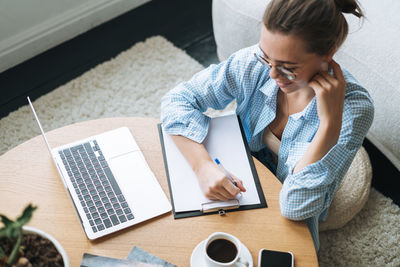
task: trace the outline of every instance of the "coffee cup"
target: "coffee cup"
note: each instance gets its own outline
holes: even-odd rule
[[[241,243],[238,238],[234,236],[227,233],[221,232],[215,232],[206,239],[203,253],[205,258],[205,261],[209,267],[230,267],[249,266],[249,263],[240,258],[241,248]]]

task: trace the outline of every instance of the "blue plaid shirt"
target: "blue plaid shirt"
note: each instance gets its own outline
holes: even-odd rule
[[[326,219],[329,206],[340,183],[362,143],[373,120],[374,109],[371,97],[349,72],[342,70],[347,83],[343,113],[342,129],[337,144],[320,160],[293,174],[294,167],[304,154],[317,131],[319,126],[319,118],[317,112],[316,97],[314,97],[304,110],[290,116],[282,136],[277,165],[273,161],[271,153],[263,142],[262,137],[264,128],[272,122],[276,115],[276,108],[278,87],[273,79],[269,75],[269,69],[259,63],[253,54],[261,52],[259,46],[255,45],[241,50],[232,55],[229,59],[217,65],[212,65],[196,74],[189,81],[179,84],[162,98],[161,119],[167,133],[174,135],[181,135],[200,143],[204,140],[207,133],[210,118],[203,114],[209,107],[219,110],[224,108],[236,98],[237,104],[236,112],[240,117],[250,149],[257,158],[274,172],[276,176],[283,184],[280,194],[280,207],[282,215],[292,220],[307,220],[317,251],[319,247],[318,222]]]

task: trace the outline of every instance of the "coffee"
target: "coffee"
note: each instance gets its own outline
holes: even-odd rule
[[[225,263],[230,262],[235,259],[236,256],[238,251],[234,243],[226,239],[216,239],[212,241],[211,241],[207,247],[206,251],[209,257],[214,260],[218,262]]]

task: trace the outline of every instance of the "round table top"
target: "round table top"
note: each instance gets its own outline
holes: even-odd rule
[[[38,207],[28,225],[41,229],[56,238],[67,252],[71,266],[79,266],[83,253],[87,253],[122,259],[126,258],[132,248],[136,246],[177,266],[189,266],[191,254],[195,246],[214,232],[225,232],[235,235],[250,250],[255,267],[257,265],[258,253],[261,248],[284,251],[291,251],[294,255],[296,266],[318,266],[317,257],[311,235],[305,222],[288,220],[281,215],[279,205],[279,193],[282,185],[268,169],[255,159],[254,160],[268,207],[229,213],[222,217],[217,214],[179,219],[174,219],[171,212],[133,226],[97,240],[91,241],[87,238],[81,226],[77,215],[52,160],[42,137],[37,136],[9,151],[0,157],[0,213],[15,219],[29,202]],[[168,197],[169,192],[157,126],[159,119],[147,118],[107,118],[77,123],[50,131],[46,135],[51,147],[55,147],[123,126],[128,127],[142,151],[148,163]]]

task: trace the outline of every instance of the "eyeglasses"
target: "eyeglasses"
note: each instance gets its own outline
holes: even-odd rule
[[[296,79],[296,75],[291,71],[282,66],[277,65],[276,68],[279,73],[286,78],[292,81]],[[267,61],[267,60],[256,53],[254,53],[254,55],[258,61],[267,67],[271,69],[273,67],[272,64]]]

